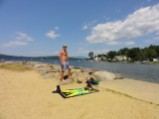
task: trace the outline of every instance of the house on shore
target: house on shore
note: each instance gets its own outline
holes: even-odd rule
[[[118,55],[120,56],[115,56],[114,60],[119,61],[127,61],[128,59],[128,57],[123,55]]]

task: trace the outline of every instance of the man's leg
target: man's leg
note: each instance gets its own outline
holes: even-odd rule
[[[60,93],[61,91],[60,86],[62,82],[64,76],[64,72],[62,66],[61,69],[61,77],[59,82],[55,89],[51,92],[54,93]]]
[[[71,70],[68,63],[67,62],[66,68],[68,71],[68,75],[70,78],[71,74]]]
[[[64,77],[64,71],[61,71],[61,77],[60,81],[62,81]]]
[[[72,69],[68,68],[68,75],[69,77],[73,74],[71,74],[71,70]]]
[[[74,81],[73,77],[72,76],[71,68],[68,67],[68,75],[71,80]]]

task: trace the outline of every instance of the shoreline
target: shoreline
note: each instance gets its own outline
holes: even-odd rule
[[[109,118],[116,119],[120,118],[125,119],[129,118],[130,119],[142,119],[159,118],[159,85],[142,81],[138,81],[131,79],[126,79],[128,78],[109,80],[115,77],[112,73],[103,71],[94,71],[97,76],[101,76],[101,74],[107,75],[99,78],[103,78],[97,86],[93,86],[99,90],[99,92],[81,96],[74,97],[67,99],[63,99],[60,95],[52,93],[57,84],[59,80],[59,73],[60,67],[57,65],[52,65],[44,63],[33,63],[29,62],[28,66],[33,68],[30,70],[21,72],[17,71],[13,71],[5,69],[0,69],[0,103],[0,119],[14,119],[18,118],[25,119],[53,119],[51,118],[58,119],[64,118],[67,119],[96,119],[97,117],[101,119]],[[74,80],[73,82],[64,85],[60,85],[62,89],[66,89],[83,87],[86,85],[84,78],[88,77],[88,72],[92,69],[82,69],[82,73],[80,69],[72,69]],[[78,84],[76,81],[78,78],[84,82]],[[19,62],[20,64],[27,65],[25,63]],[[108,80],[103,80],[105,77]]]
[[[116,63],[109,64],[109,63],[105,65],[106,64],[100,64],[96,66],[94,66],[93,64],[89,64],[93,66],[90,66],[86,64],[86,66],[82,65],[80,66],[78,65],[80,64],[76,65],[73,63],[77,63],[76,62],[72,62],[72,65],[69,66],[74,67],[75,67],[79,69],[92,69],[102,71],[110,72],[121,76],[122,77],[134,79],[138,80],[145,81],[153,83],[157,83],[159,84],[157,69],[158,71],[159,69],[156,65],[147,64],[142,65],[142,64],[138,67],[138,64],[134,63],[134,65],[131,65],[131,63],[125,63],[127,64],[123,63],[117,63],[117,66],[116,65]],[[38,61],[5,61],[8,62],[35,62],[44,63],[52,65],[60,65],[57,63],[53,63],[49,61],[48,62]],[[102,65],[106,67],[108,68],[100,67],[102,68],[98,68],[101,66],[100,65]],[[122,67],[122,64],[124,65],[123,68],[120,69],[119,66]],[[155,73],[150,73],[149,70],[153,70],[150,72],[154,72]],[[92,62],[99,63],[95,61],[94,61]],[[112,68],[109,68],[107,67],[111,67],[112,65]],[[128,71],[126,71],[127,69],[128,67]],[[118,68],[115,68],[113,67],[117,67]],[[0,63],[2,63],[1,61]],[[78,61],[77,64],[78,63],[79,63]],[[148,66],[150,65],[150,67]],[[137,68],[135,68],[136,66]],[[130,67],[132,68],[129,68]],[[141,70],[138,70],[139,69]]]
[[[157,83],[159,84],[158,76],[159,76],[157,71],[159,70],[158,65],[150,64],[139,64],[139,67],[137,63],[128,63],[116,62],[110,63],[112,62],[100,62],[93,61],[92,64],[95,63],[102,63],[98,66],[104,65],[106,68],[103,67],[99,69],[102,70],[109,71],[114,73],[118,73],[122,76],[126,78],[129,78],[138,80],[145,81],[153,83]],[[112,65],[112,68],[108,68],[108,67],[111,67]],[[104,63],[105,63],[107,64],[105,65]],[[118,67],[116,68],[113,67]],[[120,68],[121,66],[121,70]],[[129,68],[130,67],[132,68]]]

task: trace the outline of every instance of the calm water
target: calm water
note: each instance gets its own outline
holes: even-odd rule
[[[149,64],[140,64],[124,63],[111,63],[105,62],[107,63],[103,62],[72,62],[72,65],[77,66],[81,66],[93,68],[97,69],[110,71],[116,73],[118,73],[124,76],[125,77],[133,78],[139,80],[145,80],[151,82],[159,83],[159,65]]]

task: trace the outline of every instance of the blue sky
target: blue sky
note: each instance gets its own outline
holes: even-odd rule
[[[57,55],[61,49],[63,44],[68,44],[68,51],[70,56],[87,56],[89,51],[93,51],[95,54],[108,52],[110,50],[118,50],[125,47],[131,48],[134,47],[145,47],[151,44],[159,45],[159,0],[0,0],[0,54],[20,55],[27,56],[48,56]]]

